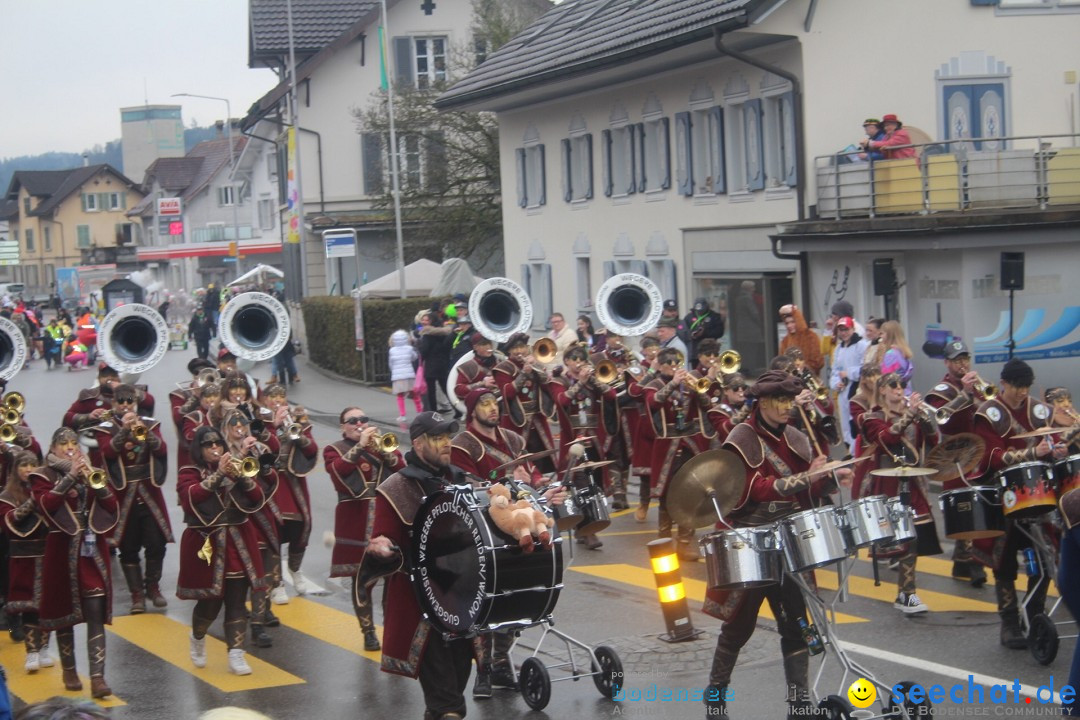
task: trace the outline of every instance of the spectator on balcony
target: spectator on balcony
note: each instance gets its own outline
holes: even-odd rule
[[[868,138],[863,145],[864,149],[868,152],[881,149],[886,159],[909,158],[916,158],[918,153],[915,147],[901,147],[911,145],[912,141],[907,131],[903,129],[903,125],[895,114],[886,114],[881,121],[887,137],[883,140],[873,140]]]
[[[881,121],[876,118],[867,118],[863,124],[863,128],[867,137],[859,143],[866,151],[868,142],[876,141],[880,142],[886,140],[888,136],[883,128]],[[883,159],[885,156],[881,150],[867,151],[859,154],[859,159],[873,161]]]

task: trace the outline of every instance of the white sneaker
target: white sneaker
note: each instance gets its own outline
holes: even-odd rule
[[[193,665],[198,668],[205,668],[207,664],[206,645],[206,638],[198,639],[191,635],[189,638],[189,652]]]
[[[245,660],[245,651],[241,649],[230,649],[228,652],[228,666],[231,673],[238,675],[248,675],[252,673],[252,669]]]
[[[915,593],[907,594],[900,592],[894,604],[894,608],[900,610],[905,614],[916,614],[928,612],[929,608],[920,599]]]
[[[299,595],[303,596],[309,594],[315,594],[326,591],[316,584],[307,579],[301,572],[297,571],[292,573],[292,579],[295,591]]]
[[[269,597],[272,603],[276,605],[283,605],[288,604],[289,598],[285,589],[284,585],[276,585],[270,592]]]
[[[38,662],[41,668],[50,668],[54,666],[55,662],[48,653],[48,648],[45,647],[38,651]]]
[[[26,656],[24,667],[28,673],[32,673],[37,672],[40,668],[40,658],[38,652],[29,652]]]
[[[396,421],[402,424],[406,423],[407,419],[407,417],[403,415],[398,417],[397,417]]]

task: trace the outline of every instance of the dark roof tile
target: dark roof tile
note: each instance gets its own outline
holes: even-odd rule
[[[357,20],[380,3],[370,0],[292,0],[294,51],[302,57],[316,53],[352,26]],[[259,58],[271,58],[287,54],[289,50],[286,0],[250,0],[250,63]]]

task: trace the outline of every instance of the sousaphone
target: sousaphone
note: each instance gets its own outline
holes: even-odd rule
[[[25,339],[18,327],[9,319],[0,317],[0,379],[7,381],[16,375],[26,362],[27,348]]]
[[[272,296],[259,292],[245,292],[230,299],[221,312],[218,325],[218,336],[221,343],[239,359],[255,362],[270,359],[280,351],[290,339],[290,321],[286,308]]]
[[[160,313],[151,306],[139,303],[129,303],[120,306],[108,313],[102,321],[99,329],[97,344],[99,352],[105,362],[123,376],[125,382],[134,382],[138,375],[150,369],[163,359],[169,344],[167,323]]]
[[[623,273],[611,277],[601,285],[594,300],[598,319],[605,329],[621,336],[640,336],[655,328],[661,316],[663,307],[663,299],[659,287],[645,276],[634,273]]]

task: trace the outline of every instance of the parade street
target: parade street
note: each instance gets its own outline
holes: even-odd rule
[[[290,604],[273,606],[282,626],[271,629],[273,648],[247,648],[252,675],[238,677],[227,672],[220,620],[211,629],[208,667],[196,670],[187,656],[192,604],[174,596],[178,546],[169,545],[163,582],[168,608],[128,616],[129,597],[114,563],[113,624],[107,629],[108,659],[106,674],[115,695],[104,704],[115,705],[114,717],[124,719],[193,718],[201,711],[224,705],[250,706],[278,720],[344,717],[421,718],[424,706],[418,682],[379,672],[380,654],[362,651],[362,639],[346,590],[328,579],[330,552],[324,535],[331,529],[335,496],[321,463],[309,478],[315,518],[311,544],[303,565],[306,576],[328,589],[328,595],[298,598],[289,584]],[[614,649],[623,664],[619,704],[602,697],[590,677],[566,683],[566,647],[547,638],[539,654],[553,681],[550,702],[541,713],[531,713],[519,693],[498,689],[491,700],[468,700],[470,718],[536,717],[567,718],[637,717],[700,718],[706,713],[700,701],[651,699],[705,687],[719,623],[700,612],[707,575],[703,562],[682,568],[694,625],[705,633],[695,641],[669,645],[656,638],[665,630],[645,544],[655,536],[656,506],[645,524],[636,523],[632,511],[617,512],[598,552],[564,541],[565,586],[554,612],[555,627],[591,646],[606,645]],[[919,593],[931,612],[910,618],[893,608],[896,576],[881,563],[881,585],[875,585],[867,555],[853,559],[847,601],[836,604],[837,632],[853,658],[888,687],[907,680],[925,687],[963,685],[955,695],[964,701],[936,703],[936,715],[1052,713],[1045,690],[1036,697],[1038,686],[1061,687],[1066,681],[1075,640],[1063,638],[1056,659],[1044,668],[1028,652],[1000,647],[992,585],[976,589],[950,578],[951,543],[944,542],[946,555],[918,559]],[[731,688],[729,715],[738,718],[779,718],[786,712],[778,637],[765,606],[756,632],[740,657]],[[323,376],[301,360],[302,383],[290,389],[289,399],[310,410],[319,447],[338,439],[337,415],[345,405],[357,405],[405,442],[409,435],[392,421],[397,414],[392,395]],[[45,444],[79,389],[94,383],[94,372],[47,371],[37,360],[11,380],[8,388],[25,394],[27,417],[38,438]],[[3,639],[1,656],[12,694],[24,704],[63,693],[59,665],[28,676],[22,669],[23,645]],[[172,460],[176,438],[166,396],[183,375],[190,353],[174,351],[141,379],[153,392]],[[828,658],[816,693],[846,695],[854,675],[843,680],[832,652],[811,659],[811,681],[823,657]],[[815,572],[822,597],[831,603],[839,582],[836,565]],[[535,627],[523,635],[513,656],[518,666],[531,653],[540,631]],[[986,687],[985,701],[969,703],[969,683]],[[995,706],[989,688],[996,684],[1008,685],[1007,697]],[[174,499],[175,468],[171,467],[165,498]],[[172,506],[173,527],[184,526],[179,508]],[[588,670],[588,658],[577,654],[578,669]],[[86,658],[79,652],[79,671],[86,678]],[[1071,635],[1074,626],[1068,621],[1059,631]],[[265,380],[267,369],[259,366],[254,375]],[[1062,608],[1053,619],[1070,620]],[[77,627],[79,644],[86,626]]]

